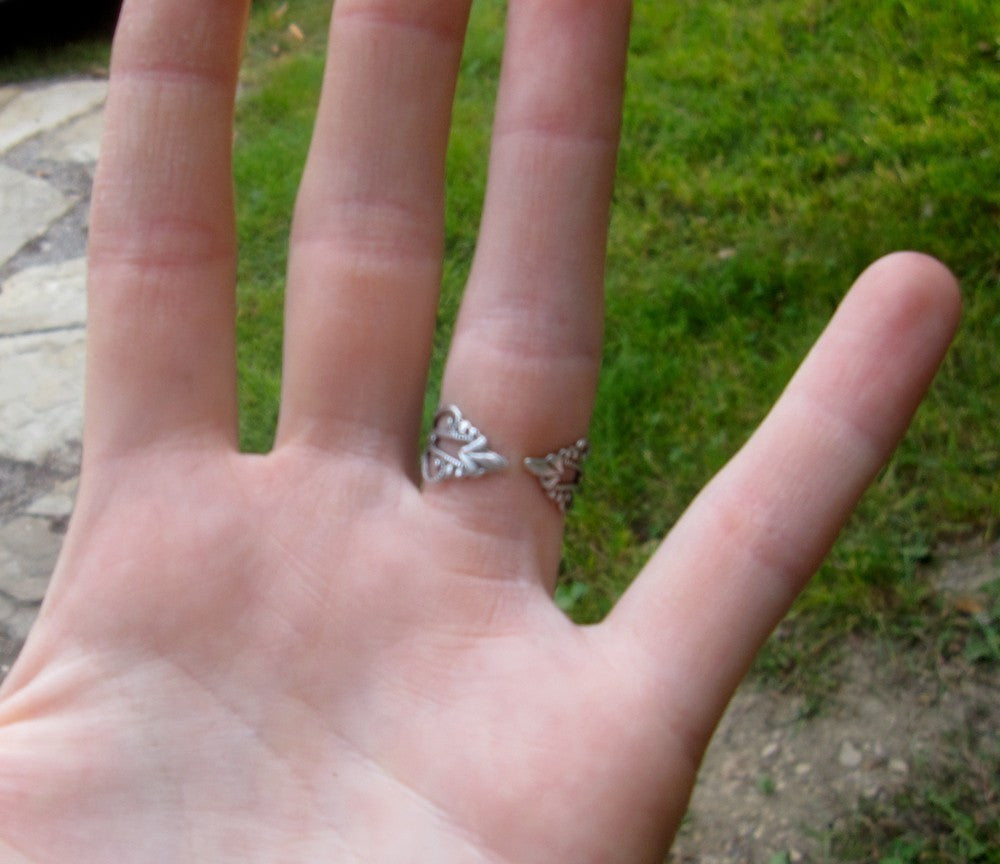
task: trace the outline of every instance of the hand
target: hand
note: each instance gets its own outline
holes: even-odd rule
[[[694,502],[606,622],[586,629],[570,624],[551,602],[560,554],[562,516],[518,463],[568,444],[586,432],[598,374],[605,236],[616,152],[629,13],[625,0],[512,0],[481,239],[443,383],[443,401],[458,404],[513,466],[486,478],[453,480],[421,490],[417,473],[419,429],[441,268],[444,152],[469,0],[337,0],[327,77],[292,236],[281,418],[274,451],[265,457],[238,454],[233,339],[235,249],[230,165],[232,106],[247,1],[127,0],[115,48],[105,144],[93,205],[85,457],[77,509],[39,622],[0,692],[0,861],[36,864],[174,862],[483,862],[661,862],[682,816],[709,733],[757,649],[824,555],[856,500],[895,446],[951,338],[959,309],[954,280],[938,263],[914,254],[885,258],[862,276],[777,405],[747,445]]]

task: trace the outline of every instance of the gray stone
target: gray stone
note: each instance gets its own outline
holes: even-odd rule
[[[883,789],[881,785],[876,783],[866,786],[861,792],[861,797],[867,800],[872,801],[879,799],[882,795]]]
[[[24,245],[41,235],[73,206],[75,202],[44,181],[0,164],[0,268],[12,258]]]
[[[102,80],[77,80],[61,82],[41,88],[22,90],[0,110],[0,154],[43,132],[57,128],[82,115],[92,111],[104,103],[107,93],[107,82]]]
[[[72,513],[78,486],[78,478],[73,478],[58,485],[48,493],[34,500],[25,511],[27,515],[52,519],[67,519]]]
[[[26,506],[52,490],[54,485],[60,477],[70,476],[78,470],[79,460],[68,458],[76,455],[76,448],[66,453],[67,458],[58,460],[60,464],[51,463],[40,465],[0,458],[0,524],[23,513]]]
[[[60,162],[68,162],[80,164],[88,164],[96,162],[99,156],[104,116],[102,109],[85,115],[66,126],[57,130],[47,137],[38,154],[40,158]]]
[[[30,605],[26,606],[11,604],[9,611],[3,607],[9,604],[0,603],[0,635],[4,636],[5,640],[13,643],[12,660],[20,649],[27,637],[37,617],[39,609],[37,605]],[[0,597],[0,602],[5,598]]]
[[[83,409],[83,375],[85,352],[85,332],[80,329],[25,336],[0,338],[0,435],[0,456],[18,461],[41,462],[51,453],[63,451],[68,441],[78,441],[81,437]]]
[[[8,85],[6,86],[0,86],[0,111],[20,94],[21,89],[13,86]]]
[[[62,263],[25,269],[17,273],[5,282],[0,290],[0,337],[42,331],[85,327],[86,321],[86,258],[76,258]]]
[[[776,742],[771,742],[763,748],[760,755],[762,760],[772,760],[780,753],[780,745]]]
[[[849,740],[845,740],[842,744],[838,756],[838,762],[843,768],[853,769],[857,768],[861,765],[863,756],[860,750]]]
[[[907,775],[909,772],[909,765],[905,760],[896,758],[889,761],[889,769],[892,773],[903,776]]]
[[[62,537],[52,531],[46,520],[29,517],[22,517],[0,527],[0,592],[9,599],[19,604],[40,604],[47,588],[62,542]]]

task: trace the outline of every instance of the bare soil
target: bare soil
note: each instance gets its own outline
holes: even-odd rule
[[[853,820],[860,804],[886,802],[907,788],[917,770],[945,759],[957,737],[994,736],[1000,723],[1000,667],[967,663],[960,656],[947,660],[872,638],[854,639],[830,673],[838,686],[815,714],[800,694],[776,692],[749,681],[738,691],[708,751],[687,818],[668,861],[674,864],[755,864],[830,861],[829,839]],[[1000,578],[1000,546],[996,545],[975,555],[955,559],[934,577],[941,592],[961,609],[973,601],[984,584]],[[1000,793],[1000,765],[992,778],[994,798]]]

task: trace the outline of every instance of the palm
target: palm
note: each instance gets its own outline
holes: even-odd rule
[[[290,261],[281,419],[274,453],[261,458],[237,453],[232,329],[234,248],[228,164],[232,93],[245,6],[189,0],[131,0],[123,11],[92,221],[88,388],[83,475],[76,513],[42,616],[3,689],[0,704],[0,853],[13,863],[335,861],[654,862],[661,859],[682,815],[702,748],[752,655],[822,557],[856,499],[900,436],[951,336],[957,304],[949,275],[917,255],[892,257],[867,270],[778,405],[745,448],[699,497],[607,621],[591,629],[572,626],[550,601],[560,555],[562,519],[528,472],[515,470],[419,489],[417,444],[441,263],[444,154],[468,0],[340,0],[335,8],[327,82],[297,210]],[[613,178],[629,3],[513,0],[481,238],[442,387],[515,466],[580,438],[588,423],[599,365],[603,248]]]
[[[57,581],[37,644],[72,645],[18,700],[16,681],[9,710],[31,708],[36,718],[12,737],[33,742],[19,757],[32,771],[31,796],[21,799],[22,824],[33,831],[18,844],[27,851],[59,837],[50,860],[107,861],[116,849],[134,850],[134,860],[265,861],[352,860],[645,861],[683,808],[694,755],[660,725],[635,723],[648,711],[625,662],[600,631],[575,629],[555,608],[537,580],[510,579],[511,572],[471,574],[453,550],[448,521],[387,472],[385,493],[369,499],[370,519],[337,520],[343,502],[301,499],[305,478],[331,489],[351,466],[326,465],[327,479],[307,457],[295,453],[263,459],[211,460],[185,454],[117,469],[117,482],[153,484],[177,504],[167,517],[145,497],[123,500],[87,525],[88,554],[70,579]],[[440,538],[440,543],[393,544],[391,553],[372,537]],[[129,781],[169,805],[146,812]],[[53,831],[51,816],[76,810],[72,830]],[[517,549],[496,556],[516,570]],[[331,515],[321,524],[313,517],[317,506]],[[19,670],[31,677],[31,656]],[[92,790],[106,790],[101,807]]]

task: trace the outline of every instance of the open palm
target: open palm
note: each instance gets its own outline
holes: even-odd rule
[[[599,368],[604,247],[617,144],[629,14],[624,0],[512,0],[481,239],[443,383],[443,399],[461,407],[514,467],[478,480],[458,479],[421,489],[418,474],[419,429],[441,269],[445,146],[469,0],[337,0],[327,76],[292,236],[281,418],[274,452],[264,457],[238,453],[233,331],[235,250],[230,165],[233,91],[248,0],[127,0],[116,44],[103,159],[95,189],[90,258],[90,343],[83,475],[76,513],[40,620],[0,694],[0,861],[39,864],[226,862],[658,862],[679,824],[710,732],[754,653],[824,555],[855,501],[898,441],[954,331],[958,302],[952,278],[938,263],[910,253],[881,260],[862,276],[777,406],[743,450],[700,495],[605,623],[584,629],[571,624],[553,605],[563,518],[520,463],[575,441],[586,432]]]

